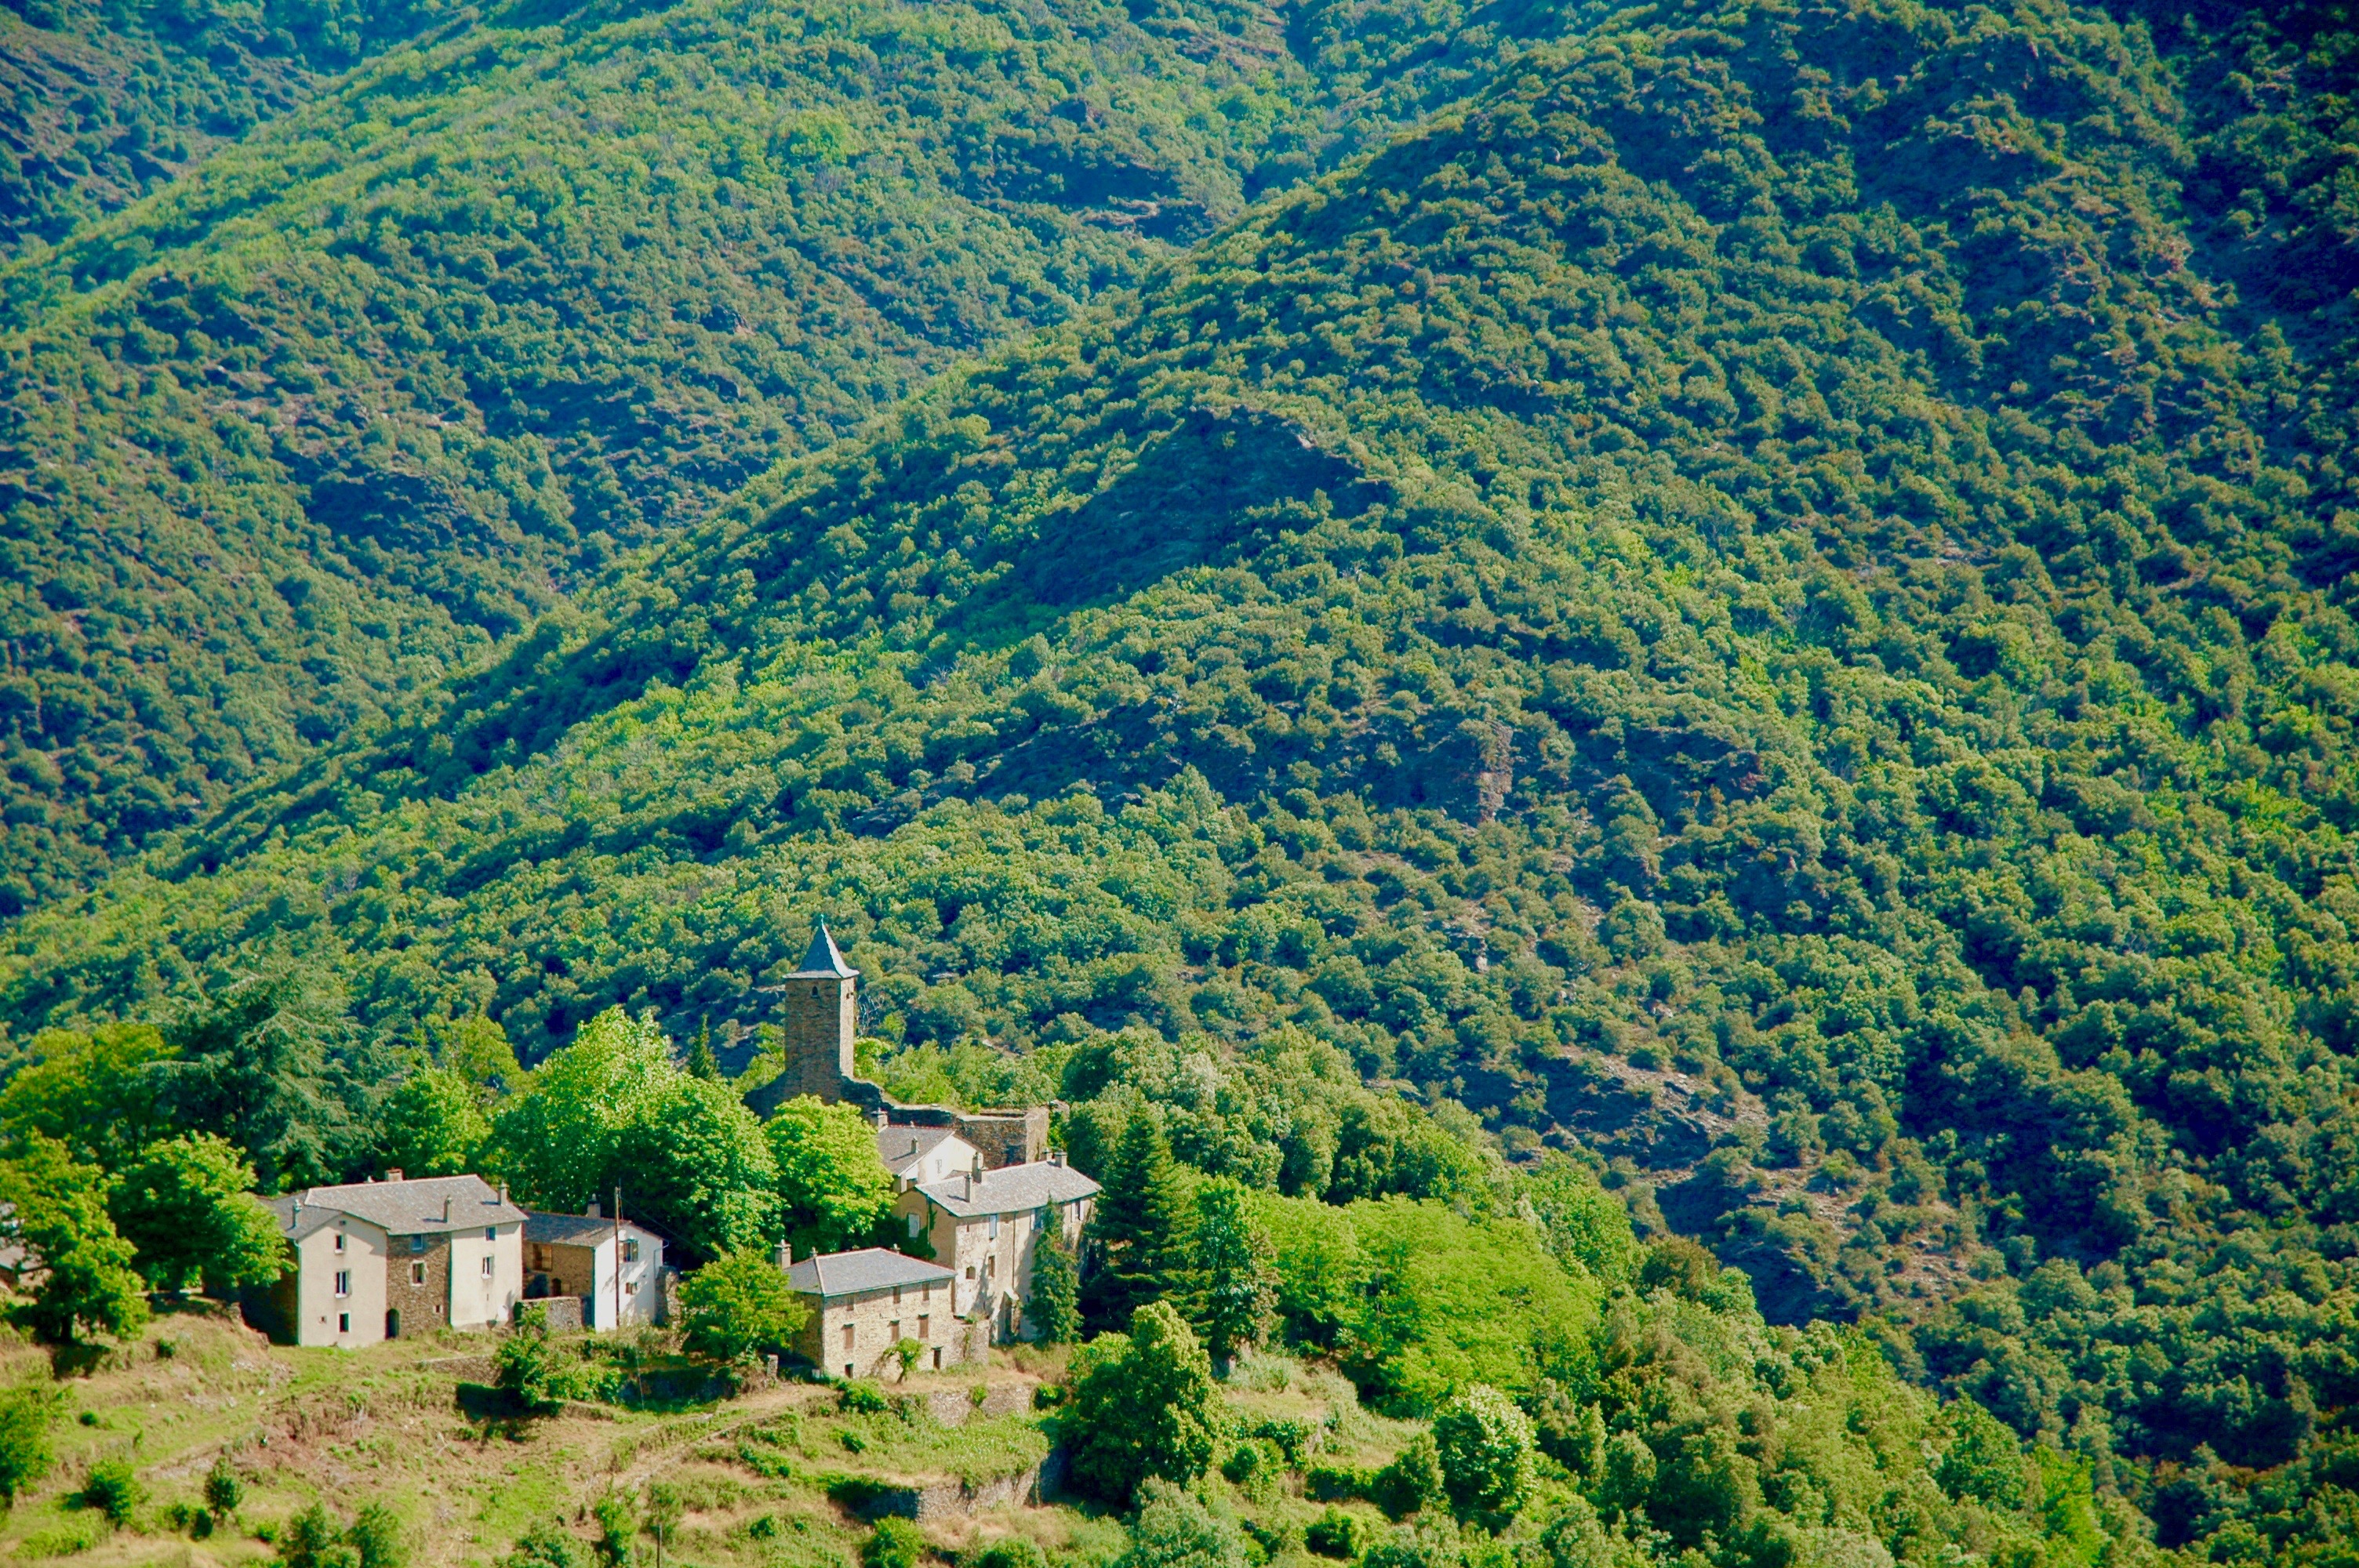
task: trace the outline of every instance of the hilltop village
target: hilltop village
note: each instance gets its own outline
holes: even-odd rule
[[[1048,1147],[1048,1107],[973,1111],[897,1104],[853,1071],[857,976],[821,922],[800,967],[783,980],[781,1073],[746,1098],[764,1117],[798,1097],[857,1108],[873,1126],[875,1154],[894,1184],[887,1231],[895,1244],[800,1256],[782,1242],[775,1262],[807,1309],[794,1349],[810,1369],[853,1379],[914,1365],[939,1371],[980,1362],[993,1344],[1025,1341],[1036,1332],[1027,1314],[1038,1247],[1050,1231],[1077,1255],[1100,1186]],[[623,1212],[624,1192],[578,1213],[546,1212],[515,1203],[507,1187],[472,1173],[415,1178],[390,1167],[376,1180],[299,1190],[268,1201],[289,1250],[290,1266],[273,1284],[244,1292],[245,1319],[283,1344],[356,1349],[435,1329],[511,1325],[528,1311],[549,1329],[610,1330],[670,1320],[679,1271],[666,1257],[667,1238]]]

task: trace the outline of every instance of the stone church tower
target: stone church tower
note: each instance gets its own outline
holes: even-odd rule
[[[830,1103],[844,1098],[844,1086],[855,1076],[854,1044],[856,1031],[855,971],[847,965],[822,920],[818,925],[800,968],[787,977],[779,1011],[788,1067],[779,1099],[808,1094]]]

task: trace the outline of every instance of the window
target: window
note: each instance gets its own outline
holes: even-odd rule
[[[484,1239],[487,1242],[495,1242],[497,1238],[497,1231],[496,1227],[487,1227],[484,1231]]]
[[[413,1261],[409,1266],[409,1281],[412,1286],[422,1286],[427,1282],[426,1265],[421,1261]]]
[[[625,1238],[623,1244],[623,1260],[627,1263],[635,1263],[640,1260],[640,1242],[636,1238]]]
[[[428,1238],[422,1233],[409,1236],[409,1249],[413,1255],[423,1254],[428,1250]]]
[[[970,1264],[964,1269],[964,1277],[972,1281],[976,1276],[976,1270],[974,1266]]]
[[[339,1314],[338,1320],[338,1332],[339,1336],[347,1335],[351,1332],[351,1322],[350,1314]]]
[[[941,1348],[938,1346],[932,1350],[932,1365],[934,1369],[938,1370],[941,1369],[943,1353]]]
[[[917,1337],[921,1341],[930,1339],[930,1314],[921,1314],[917,1318],[918,1327]]]
[[[639,1282],[635,1280],[625,1281],[625,1293],[628,1296],[634,1296],[637,1293]]]
[[[338,1254],[345,1253],[347,1238],[343,1232],[340,1231],[333,1238],[332,1250]]]
[[[848,1352],[854,1349],[856,1325],[848,1323],[842,1325],[842,1334],[843,1349]]]
[[[495,1272],[495,1260],[491,1255],[487,1255],[481,1260],[481,1274],[487,1279],[493,1277]]]
[[[915,1239],[920,1233],[920,1215],[913,1211],[907,1216],[908,1237]]]
[[[333,1292],[338,1297],[346,1297],[350,1295],[350,1271],[337,1271],[333,1278]]]
[[[988,1217],[987,1226],[987,1238],[996,1239],[999,1232],[999,1215],[994,1214]]]
[[[902,1287],[897,1285],[892,1288],[892,1304],[897,1306],[901,1304],[902,1295]]]
[[[900,1320],[892,1320],[888,1325],[888,1340],[894,1344],[897,1344],[903,1336],[901,1332],[902,1326]]]

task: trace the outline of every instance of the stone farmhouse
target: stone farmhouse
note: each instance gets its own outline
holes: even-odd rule
[[[1028,1336],[1024,1313],[1038,1239],[1054,1224],[1075,1248],[1100,1187],[1047,1149],[1047,1107],[967,1112],[946,1107],[902,1105],[854,1073],[857,972],[845,962],[822,921],[798,971],[786,978],[781,1019],[787,1065],[776,1079],[747,1095],[747,1105],[766,1118],[787,1100],[803,1095],[859,1107],[875,1120],[877,1152],[897,1187],[894,1208],[904,1254],[931,1254],[924,1274],[908,1268],[921,1259],[873,1249],[783,1262],[822,1328],[811,1358],[818,1367],[857,1366],[867,1327],[924,1316],[930,1330],[938,1310],[979,1332],[979,1344],[962,1352],[950,1338],[934,1344],[918,1336],[929,1363],[939,1349],[945,1366],[979,1355],[991,1343]],[[928,1294],[925,1313],[898,1315],[897,1295],[947,1287],[946,1304]]]
[[[848,1378],[882,1376],[899,1369],[898,1346],[906,1339],[919,1346],[918,1369],[943,1370],[983,1358],[988,1325],[960,1321],[954,1311],[953,1273],[942,1266],[884,1249],[869,1249],[794,1260],[781,1251],[789,1286],[804,1298],[811,1312],[795,1347],[816,1368]]]
[[[440,1327],[476,1328],[506,1323],[525,1291],[521,1235],[528,1216],[501,1190],[473,1175],[407,1180],[396,1170],[384,1181],[317,1188],[268,1200],[291,1247],[295,1266],[273,1286],[250,1292],[244,1303],[248,1320],[283,1343],[353,1348]]]

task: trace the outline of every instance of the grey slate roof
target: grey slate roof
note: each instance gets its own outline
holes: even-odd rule
[[[859,973],[846,965],[822,919],[818,925],[800,968],[788,978],[851,978]]]
[[[945,1140],[956,1136],[954,1130],[948,1128],[910,1126],[907,1124],[889,1123],[875,1130],[875,1141],[880,1160],[889,1172],[897,1175]]]
[[[1020,1212],[1095,1195],[1101,1190],[1098,1184],[1066,1164],[1046,1161],[986,1170],[979,1179],[952,1177],[944,1181],[919,1184],[916,1190],[954,1217],[964,1217]]]
[[[548,1245],[596,1246],[612,1238],[617,1223],[610,1217],[587,1216],[527,1210],[523,1235],[525,1240]],[[658,1233],[626,1217],[620,1223],[623,1230],[654,1238]]]
[[[467,1175],[321,1187],[268,1200],[285,1234],[299,1240],[343,1215],[361,1219],[392,1235],[447,1232],[526,1221],[527,1213],[477,1175]]]
[[[955,1276],[948,1268],[884,1249],[868,1249],[806,1258],[792,1264],[787,1272],[790,1287],[799,1292],[832,1299],[897,1286],[905,1287],[952,1282]]]

